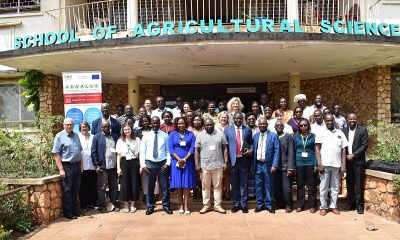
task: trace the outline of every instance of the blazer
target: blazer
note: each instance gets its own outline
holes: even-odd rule
[[[116,135],[117,137],[118,138],[113,140],[117,141],[120,136],[121,132],[121,126],[119,122],[114,118],[110,116],[111,132],[111,133]],[[102,117],[99,118],[94,120],[92,124],[91,134],[95,135],[102,132]]]
[[[224,129],[224,134],[227,140],[228,144],[228,151],[229,159],[231,166],[235,166],[236,162],[236,154],[237,156],[236,147],[237,143],[236,142],[236,126],[233,124],[228,127]],[[242,142],[245,141],[250,145],[252,145],[253,140],[252,139],[252,130],[246,126],[242,124],[242,134],[241,139],[242,137]],[[242,156],[244,157],[243,158],[251,161],[251,158]]]
[[[362,165],[366,163],[366,158],[365,154],[367,150],[368,146],[368,132],[366,128],[362,126],[358,125],[357,125],[354,136],[352,147],[353,154],[354,156],[354,160],[353,160],[356,165]],[[343,129],[343,131],[348,141],[349,139],[349,126],[348,126]],[[346,152],[348,155],[348,147],[346,147]]]
[[[279,138],[280,142],[280,156],[278,164],[278,168],[283,171],[285,171],[289,169],[294,169],[295,167],[295,150],[294,141],[293,137],[289,134],[286,133],[283,137]]]
[[[280,147],[280,142],[279,138],[277,134],[273,132],[267,131],[267,136],[265,139],[266,143],[266,157],[265,155],[266,162],[269,166],[277,168],[279,167]],[[254,136],[253,139],[254,148],[253,153],[253,162],[254,168],[256,167],[257,157],[258,144],[261,132],[257,132]]]
[[[93,138],[91,149],[91,154],[92,162],[95,167],[106,168],[106,141],[105,137],[101,131],[100,133],[96,134]],[[116,139],[118,139],[115,134],[111,134],[114,141],[116,144]]]

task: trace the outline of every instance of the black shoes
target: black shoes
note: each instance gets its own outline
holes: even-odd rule
[[[248,213],[249,212],[247,208],[248,207],[243,207],[242,210],[243,213]]]
[[[70,220],[74,219],[78,219],[76,218],[78,217],[72,214],[64,214],[64,217],[68,219],[72,219]]]
[[[254,211],[256,213],[258,213],[264,210],[264,208],[259,206],[257,206]]]
[[[148,208],[146,211],[146,215],[152,215],[150,214],[154,213],[154,209],[152,208]]]
[[[275,213],[275,209],[272,207],[270,208],[266,207],[266,210],[271,213],[274,214]]]
[[[359,214],[363,214],[364,212],[364,207],[360,206],[358,206],[357,209],[357,213]]]
[[[234,206],[231,210],[232,213],[235,213],[239,211],[240,209],[241,211],[241,206]]]
[[[168,214],[173,214],[173,211],[169,208],[171,207],[163,207],[164,212],[166,212]]]
[[[86,215],[81,211],[77,210],[79,211],[74,212],[73,215],[77,217],[81,217]]]

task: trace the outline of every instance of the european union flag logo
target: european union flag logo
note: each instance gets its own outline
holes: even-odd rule
[[[96,74],[94,75],[92,75],[92,80],[96,80],[100,79],[100,75]]]

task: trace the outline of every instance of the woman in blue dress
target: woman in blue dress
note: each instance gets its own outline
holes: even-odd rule
[[[178,189],[178,197],[180,205],[179,213],[189,215],[190,213],[188,206],[189,190],[196,187],[195,167],[194,160],[195,138],[194,134],[186,129],[188,125],[186,119],[183,117],[179,117],[174,120],[175,130],[169,134],[169,150],[172,157],[171,162],[171,167],[170,188]]]

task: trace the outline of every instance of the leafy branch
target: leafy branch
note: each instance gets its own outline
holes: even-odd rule
[[[26,98],[26,101],[24,102],[24,106],[28,108],[28,109],[36,114],[39,112],[40,106],[40,94],[39,92],[41,84],[45,76],[41,71],[37,70],[30,70],[24,74],[18,82],[18,84],[27,89],[20,95]]]

